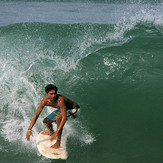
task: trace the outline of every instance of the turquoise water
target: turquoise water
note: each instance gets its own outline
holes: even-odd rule
[[[0,6],[0,118],[0,162],[13,163],[25,162],[40,163],[56,162],[79,163],[97,163],[101,162],[108,163],[162,163],[162,158],[163,144],[162,137],[163,121],[162,117],[163,113],[163,88],[162,84],[163,76],[163,14],[162,16],[163,4],[161,1],[151,1],[150,3],[145,1],[117,1],[113,2],[109,1],[97,2],[98,1],[80,2],[26,1],[1,1]],[[33,129],[34,136],[29,143],[25,138],[26,131],[36,110],[36,106],[45,95],[44,88],[48,83],[53,83],[59,87],[59,93],[71,98],[81,106],[81,115],[79,119],[67,122],[64,128],[63,138],[67,140],[67,151],[70,157],[65,161],[47,159],[40,155],[36,146],[36,138],[39,132],[44,130],[41,117],[38,120]],[[43,110],[43,116],[49,114],[53,109],[48,107]]]

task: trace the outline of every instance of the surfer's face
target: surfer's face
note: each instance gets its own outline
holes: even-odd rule
[[[57,95],[58,94],[54,91],[56,90],[52,90],[48,92],[47,95],[51,100],[54,100]]]

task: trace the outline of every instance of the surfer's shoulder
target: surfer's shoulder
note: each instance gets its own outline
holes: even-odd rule
[[[59,98],[57,99],[67,100],[69,98],[63,95],[59,94]]]
[[[41,106],[46,106],[48,102],[48,98],[46,97],[42,99],[40,103]]]
[[[58,104],[63,103],[65,99],[64,96],[65,98],[65,96],[58,94]]]

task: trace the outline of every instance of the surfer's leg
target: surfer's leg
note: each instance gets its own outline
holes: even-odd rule
[[[50,147],[54,148],[59,148],[61,143],[61,138],[63,127],[59,132],[57,136],[57,140],[55,144]],[[60,125],[60,123],[62,119],[62,115],[60,114],[59,114],[56,119],[57,125],[57,130]]]
[[[59,114],[57,117],[57,130],[59,128],[62,118],[61,114],[60,116]],[[59,132],[57,137],[57,141],[60,143],[61,142],[61,138],[63,127]]]
[[[44,132],[45,135],[52,135],[50,134],[54,133],[53,127],[52,123],[55,122],[53,120],[49,119],[46,117],[43,121],[44,125],[45,125],[49,132]]]
[[[48,130],[47,132],[46,130],[44,134],[48,135],[52,135],[54,132],[52,123],[57,121],[56,120],[57,116],[61,113],[60,112],[59,110],[56,110],[54,111],[47,116],[43,121],[43,122],[47,128]],[[49,130],[49,134],[48,132]]]

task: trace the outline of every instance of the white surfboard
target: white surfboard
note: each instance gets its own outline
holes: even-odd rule
[[[55,144],[56,140],[52,141],[50,140],[50,136],[48,135],[43,135],[42,132],[44,131],[40,132],[38,136],[36,141],[37,145],[37,147],[40,153],[44,156],[51,159],[65,159],[63,160],[67,159],[67,156],[66,147],[63,142],[64,141],[61,141],[61,145],[60,148],[56,149],[50,147],[54,144]]]

